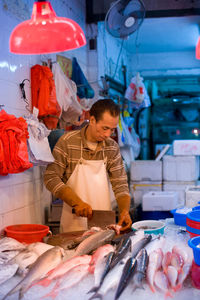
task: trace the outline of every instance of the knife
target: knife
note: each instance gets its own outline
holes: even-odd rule
[[[113,224],[116,224],[116,216],[115,211],[107,210],[92,210],[92,215],[91,219],[87,219],[88,223],[88,229],[90,229],[92,227],[99,227],[102,229],[106,229],[106,226]],[[72,212],[73,213],[75,213],[75,209],[73,207]]]

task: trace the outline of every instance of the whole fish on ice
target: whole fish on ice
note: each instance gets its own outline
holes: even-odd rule
[[[64,255],[64,250],[58,246],[56,246],[51,249],[48,250],[40,256],[38,258],[29,270],[26,276],[12,289],[4,296],[2,300],[6,299],[7,297],[16,292],[19,291],[19,299],[21,299],[25,293],[34,281],[45,276],[47,273],[49,271],[55,267],[61,262],[62,258]]]
[[[139,288],[143,289],[142,283],[144,278],[145,278],[146,271],[148,262],[148,257],[146,249],[141,249],[136,257],[137,263],[135,272],[134,272],[132,280],[131,279],[133,291],[137,288]]]
[[[26,248],[26,245],[23,244],[12,238],[8,237],[3,237],[5,238],[0,239],[0,252],[8,251],[13,250],[11,251],[16,250],[22,250]]]
[[[147,279],[148,283],[152,292],[155,292],[154,282],[154,278],[156,273],[156,271],[160,269],[162,265],[163,254],[162,249],[158,248],[157,250],[152,251],[149,255],[149,260],[147,268],[147,273],[146,271]]]

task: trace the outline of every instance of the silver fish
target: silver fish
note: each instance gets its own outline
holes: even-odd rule
[[[31,265],[37,260],[38,256],[35,252],[31,251],[27,250],[29,249],[24,249],[8,262],[11,264],[17,264],[19,266],[18,273],[19,274],[24,276],[28,271],[29,266]]]
[[[6,299],[7,297],[16,292],[19,291],[19,298],[20,300],[33,282],[45,276],[50,270],[54,268],[61,262],[62,258],[64,255],[64,251],[61,247],[57,246],[55,246],[55,247],[46,251],[45,253],[38,257],[38,258],[32,266],[25,277],[12,289],[4,296],[2,300]]]
[[[142,288],[143,290],[142,282],[145,276],[147,266],[148,262],[148,257],[146,249],[141,249],[136,257],[137,263],[136,269],[133,276],[132,281],[133,291],[137,288]]]
[[[79,245],[76,249],[74,256],[78,256],[91,253],[91,252],[99,247],[104,244],[111,241],[115,234],[115,231],[113,230],[105,230],[93,234],[87,238],[82,242]]]
[[[4,237],[3,239],[0,239],[0,252],[8,251],[13,250],[11,251],[16,250],[21,250],[26,248],[27,247],[23,244],[12,238],[8,237]]]
[[[17,271],[18,267],[18,265],[16,264],[4,264],[0,266],[0,284],[1,284],[5,282],[9,279],[14,276]]]

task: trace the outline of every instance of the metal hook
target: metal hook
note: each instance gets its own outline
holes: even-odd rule
[[[24,90],[25,82],[26,80],[30,82],[30,80],[28,79],[24,79],[19,85],[22,93],[22,97],[25,102],[27,105],[25,107],[27,110],[28,111],[30,112],[29,106],[29,102],[27,98],[26,97],[25,88]]]

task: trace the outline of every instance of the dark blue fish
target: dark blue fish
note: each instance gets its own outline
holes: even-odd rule
[[[118,299],[121,294],[127,286],[129,284],[130,280],[132,277],[136,268],[137,262],[137,260],[131,257],[127,260],[127,261],[125,265],[124,266],[123,270],[122,275],[119,282],[115,296],[114,300]]]
[[[151,241],[152,237],[151,235],[147,235],[149,236],[144,236],[142,239],[135,243],[133,248],[132,251],[132,255],[131,253],[132,258],[135,258],[141,249],[143,248]]]
[[[123,259],[123,258],[127,253],[127,252],[131,250],[131,242],[130,238],[126,238],[120,242],[120,246],[117,248],[115,253],[111,261],[110,265],[110,269],[114,268],[114,267],[117,263]]]

